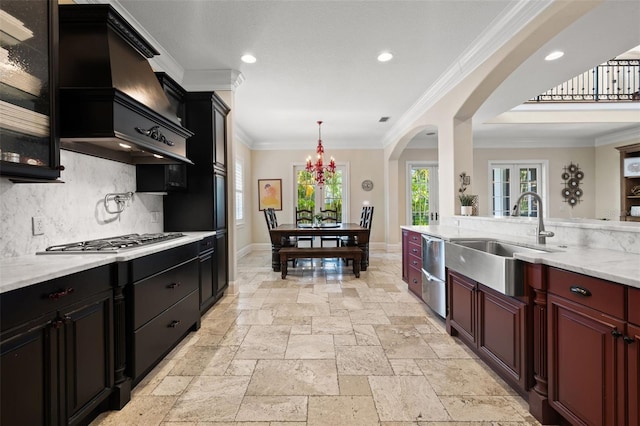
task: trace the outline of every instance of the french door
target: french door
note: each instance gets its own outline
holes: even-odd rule
[[[544,168],[542,163],[520,164],[492,162],[489,164],[491,181],[490,186],[492,213],[493,216],[508,216],[512,215],[516,200],[521,193],[526,192],[534,192],[539,194],[544,200],[543,181],[543,176]],[[539,207],[532,197],[525,197],[520,201],[519,206],[520,216],[536,217],[540,214]]]
[[[406,223],[409,225],[434,225],[439,223],[438,200],[438,168],[435,163],[415,162],[407,162],[407,194]]]
[[[347,193],[348,183],[347,165],[337,165],[335,175],[325,178],[325,184],[321,187],[317,186],[310,173],[306,171],[304,166],[297,164],[294,168],[294,205],[299,209],[308,209],[316,213],[323,209],[335,209],[338,213],[338,222],[344,222],[348,221],[347,215],[348,209],[348,197]]]

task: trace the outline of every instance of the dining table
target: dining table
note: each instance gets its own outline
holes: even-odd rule
[[[356,245],[362,249],[363,253],[361,260],[360,271],[366,271],[369,263],[369,239],[370,229],[362,226],[357,223],[326,223],[317,225],[311,224],[282,224],[270,229],[270,238],[272,246],[272,265],[273,271],[281,271],[279,252],[280,248],[291,246],[291,241],[298,237],[306,236],[317,237],[328,236],[347,237],[347,244],[351,244]],[[332,258],[337,256],[331,254],[331,247],[325,247],[327,250],[327,258]]]

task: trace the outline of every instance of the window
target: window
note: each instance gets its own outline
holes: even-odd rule
[[[244,183],[243,174],[244,170],[243,163],[241,159],[237,159],[235,163],[235,218],[237,223],[241,223],[244,222],[244,194],[243,189]]]
[[[521,161],[517,162],[489,162],[490,190],[490,203],[493,216],[509,216],[513,214],[516,200],[522,192],[534,192],[540,195],[543,200],[543,204],[547,205],[545,198],[546,194],[544,180],[547,166],[546,162],[527,162]],[[545,214],[538,211],[539,207],[532,197],[525,197],[519,202],[520,216],[537,217],[539,213]]]
[[[438,170],[437,166],[426,163],[419,163],[407,162],[407,216],[406,223],[410,225],[425,225],[437,223],[438,211],[437,203],[438,199],[437,192],[438,182],[437,178]]]
[[[338,221],[347,221],[346,212],[348,212],[348,207],[346,201],[348,199],[347,166],[339,164],[336,168],[336,172],[332,177],[326,178],[322,191],[316,186],[311,174],[305,170],[304,166],[294,166],[295,180],[295,186],[294,191],[295,196],[294,205],[300,209],[308,209],[316,212],[321,209],[336,209],[338,212]]]

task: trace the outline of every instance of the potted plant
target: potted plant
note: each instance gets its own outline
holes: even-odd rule
[[[466,172],[462,172],[459,177],[460,179],[460,187],[458,190],[458,196],[461,206],[461,215],[467,216],[471,216],[473,212],[473,205],[475,201],[476,195],[467,194],[465,193],[468,185],[470,184],[470,177],[466,175]]]

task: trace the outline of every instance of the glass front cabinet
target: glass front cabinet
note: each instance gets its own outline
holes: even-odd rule
[[[58,25],[57,12],[58,0],[1,0],[0,6],[0,174],[11,178],[15,181],[27,181],[52,180],[60,177],[59,139],[56,120],[57,64]]]

